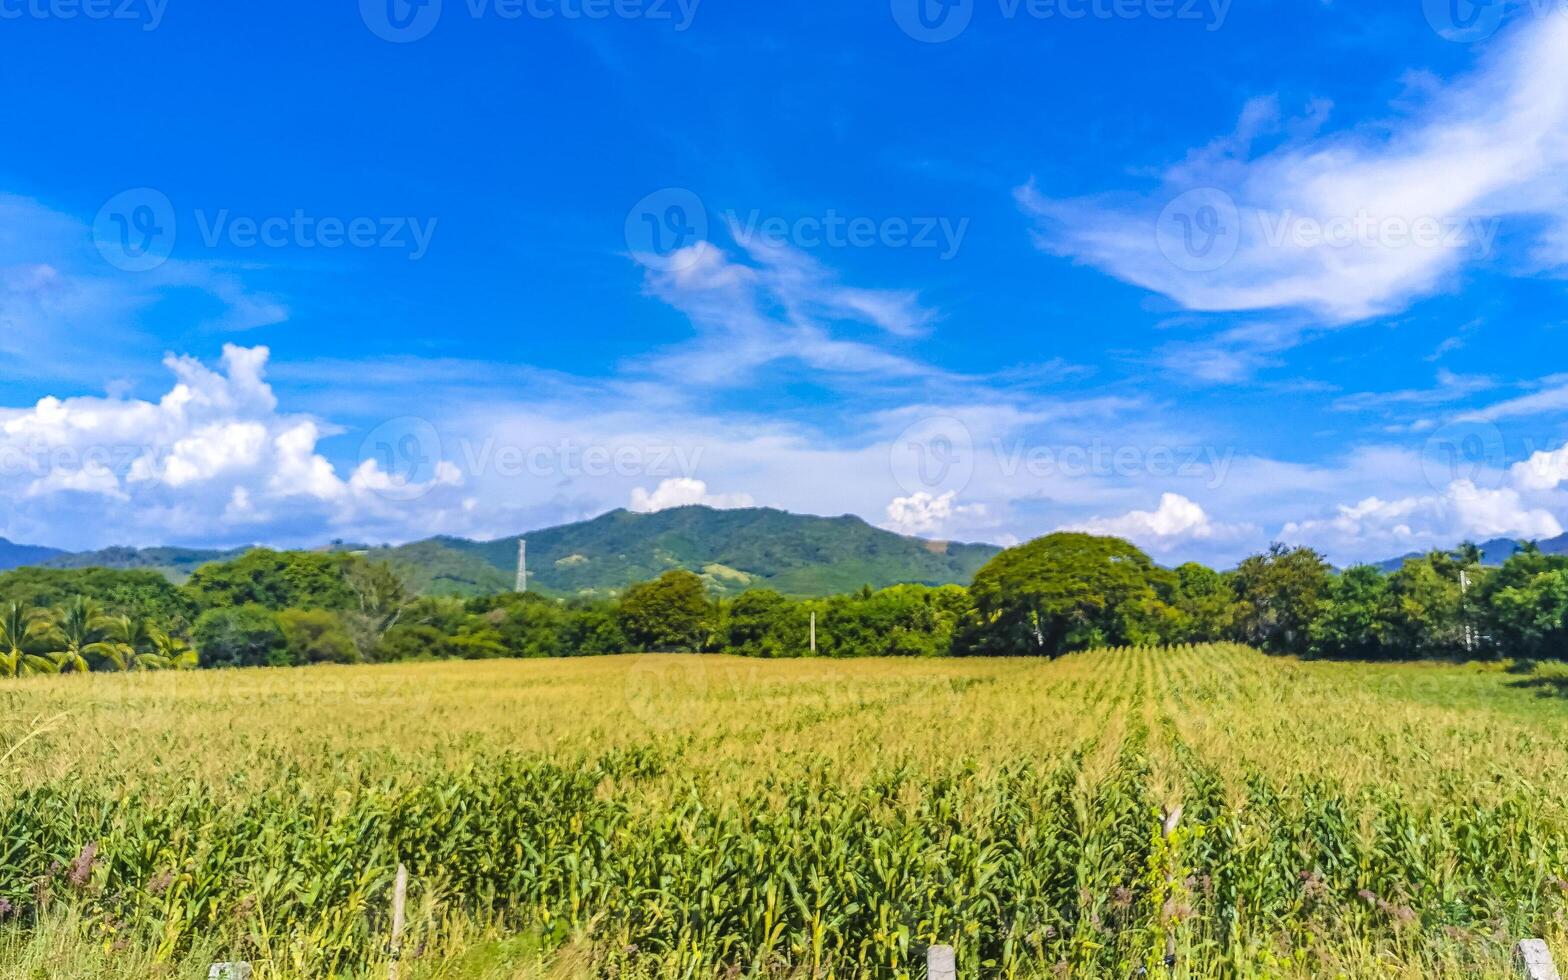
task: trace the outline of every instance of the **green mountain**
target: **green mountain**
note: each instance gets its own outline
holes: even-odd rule
[[[730,594],[763,586],[794,596],[818,596],[903,583],[964,584],[1000,549],[988,545],[947,543],[902,536],[874,527],[854,515],[834,518],[797,515],[770,509],[719,510],[703,507],[687,507],[646,514],[618,510],[588,521],[527,533],[530,590],[560,596],[613,594],[674,568],[688,569],[704,577],[717,593]],[[486,543],[445,537],[371,553],[397,563],[412,577],[423,575],[432,591],[468,594],[509,589],[514,583],[519,536]]]
[[[871,526],[858,517],[823,518],[767,509],[725,510],[689,506],[646,515],[620,510],[583,522],[527,533],[531,590],[561,597],[580,595],[610,596],[676,567],[702,575],[717,594],[734,594],[753,587],[771,588],[792,596],[818,596],[903,583],[964,585],[999,549],[988,545],[948,543],[902,536]],[[514,587],[518,536],[485,543],[443,536],[396,547],[366,548],[338,543],[332,547],[391,562],[415,590],[425,594],[473,596],[503,592]],[[202,565],[236,558],[250,549],[218,550],[116,547],[70,555],[49,549],[21,549],[16,563],[52,568],[150,569],[180,584]],[[5,568],[7,551],[0,545],[0,568]]]
[[[97,551],[67,554],[55,552],[54,557],[31,563],[44,568],[74,569],[97,567],[116,569],[144,569],[158,571],[177,584],[182,583],[200,566],[213,562],[230,560],[244,554],[249,548],[243,548],[226,551],[162,547],[140,549],[127,547],[111,547]]]
[[[17,544],[0,537],[0,571],[36,564],[63,553],[56,549],[39,546]]]

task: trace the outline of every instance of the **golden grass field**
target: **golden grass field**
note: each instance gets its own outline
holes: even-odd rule
[[[0,977],[204,977],[212,960],[251,960],[259,977],[387,976],[390,885],[399,860],[413,873],[401,977],[923,977],[927,944],[955,944],[964,977],[1306,977],[1506,977],[1513,941],[1538,934],[1568,953],[1568,699],[1502,667],[1307,664],[1219,646],[1080,654],[1060,660],[753,661],[722,657],[645,657],[33,678],[0,685],[5,757],[0,868]],[[1179,805],[1183,815],[1167,839],[1161,815]]]

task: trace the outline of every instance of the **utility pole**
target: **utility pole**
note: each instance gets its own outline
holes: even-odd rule
[[[816,614],[814,610],[810,614],[810,651],[814,656],[817,651],[816,622]]]
[[[1467,654],[1473,654],[1474,648],[1474,635],[1468,614],[1468,610],[1465,606],[1464,600],[1468,593],[1469,581],[1467,569],[1460,569],[1460,580],[1462,596],[1461,615],[1464,621],[1464,636]]]
[[[527,593],[526,539],[519,538],[518,559],[516,585],[516,591],[520,593]]]

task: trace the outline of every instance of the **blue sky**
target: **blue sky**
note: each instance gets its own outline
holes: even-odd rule
[[[1165,560],[1229,561],[1278,539],[1316,545],[1343,562],[1499,535],[1552,538],[1568,523],[1568,396],[1562,271],[1568,258],[1568,13],[1549,0],[1494,8],[1447,0],[1376,5],[1168,0],[900,0],[788,6],[709,0],[470,0],[196,5],[178,0],[0,0],[0,74],[11,93],[0,200],[0,535],[56,545],[404,540],[437,532],[494,536],[627,507],[700,502],[858,515],[906,533],[1010,543],[1066,526],[1126,534]]]

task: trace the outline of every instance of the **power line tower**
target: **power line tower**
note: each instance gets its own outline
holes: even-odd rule
[[[516,583],[516,591],[520,593],[526,593],[527,591],[526,539],[519,539],[518,561]]]

